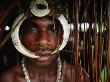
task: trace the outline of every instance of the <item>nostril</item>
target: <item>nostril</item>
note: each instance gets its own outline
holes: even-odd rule
[[[44,45],[49,45],[49,41],[47,40],[42,40],[38,43],[41,45],[46,46]]]
[[[41,40],[40,42],[41,44],[45,44],[49,42],[46,40]]]
[[[36,41],[35,44],[37,46],[46,46],[50,45],[50,41],[48,40],[43,40],[45,39],[42,40],[40,39]]]

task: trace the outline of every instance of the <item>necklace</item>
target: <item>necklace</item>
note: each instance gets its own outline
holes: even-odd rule
[[[62,74],[61,69],[62,69],[62,65],[60,60],[58,60],[57,73],[57,75],[56,82],[63,82]],[[25,58],[23,58],[22,61],[22,65],[23,71],[25,76],[26,82],[31,82],[31,79],[30,79],[28,70],[25,62]]]

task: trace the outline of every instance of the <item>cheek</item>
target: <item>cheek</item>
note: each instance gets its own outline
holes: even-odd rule
[[[35,34],[28,33],[30,34],[24,33],[26,34],[23,34],[21,38],[21,42],[27,49],[32,50],[35,48]]]
[[[58,41],[56,37],[52,38],[50,38],[51,46],[55,48],[56,48],[56,47],[58,43]]]
[[[60,45],[62,41],[62,37],[59,35],[55,35],[57,36],[53,36],[49,37],[51,44],[51,46],[55,48]]]

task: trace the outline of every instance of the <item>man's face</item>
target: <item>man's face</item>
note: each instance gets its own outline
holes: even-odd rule
[[[29,50],[33,52],[34,52],[40,56],[39,58],[33,59],[33,63],[34,62],[39,65],[42,66],[43,64],[43,66],[47,65],[47,66],[53,62],[57,59],[59,55],[57,54],[52,54],[54,55],[50,54],[56,49],[57,46],[58,48],[59,44],[61,44],[63,34],[63,30],[61,26],[61,25],[58,20],[54,19],[56,20],[53,20],[52,17],[45,17],[39,18],[35,17],[37,18],[33,17],[35,18],[31,18],[24,21],[20,28],[20,38],[23,45]]]

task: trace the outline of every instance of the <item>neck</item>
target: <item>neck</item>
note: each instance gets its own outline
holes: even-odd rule
[[[30,74],[34,75],[38,74],[39,75],[40,74],[52,76],[52,75],[56,75],[57,71],[57,69],[58,61],[53,62],[53,63],[48,66],[43,66],[45,67],[41,66],[41,67],[37,65],[31,61],[30,60],[26,60],[26,64]]]
[[[36,68],[36,69],[38,69],[39,71],[42,71],[42,70],[46,69],[45,71],[47,72],[46,70],[48,69],[48,75],[45,75],[45,73],[42,73],[42,74],[38,74],[39,73],[38,71],[36,72],[35,73],[33,72],[33,75],[31,74],[32,71],[34,71],[33,69],[35,69],[35,67],[31,66],[28,68],[29,65],[31,65],[31,64],[27,63],[27,66],[25,62],[26,62],[25,59],[22,60],[22,67],[23,67],[23,71],[24,71],[25,79],[26,79],[26,82],[31,82],[31,78],[36,78],[37,81],[39,79],[39,81],[45,81],[45,78],[44,77],[46,77],[46,78],[50,78],[50,76],[49,75],[51,71],[53,69],[53,70],[56,70],[55,74],[53,76],[55,78],[53,80],[51,79],[51,82],[52,82],[56,80],[56,82],[63,82],[63,78],[61,79],[62,74],[61,74],[61,68],[62,68],[61,62],[59,61],[57,62],[57,64],[53,64],[52,66],[50,66],[50,68],[48,67],[48,68]],[[57,70],[54,68],[57,67]],[[52,69],[49,71],[49,69]],[[52,78],[52,75],[51,75],[51,78]],[[29,71],[29,69],[31,70]],[[36,78],[36,76],[38,77]],[[56,75],[58,75],[56,76]],[[43,76],[43,77],[42,77]]]

